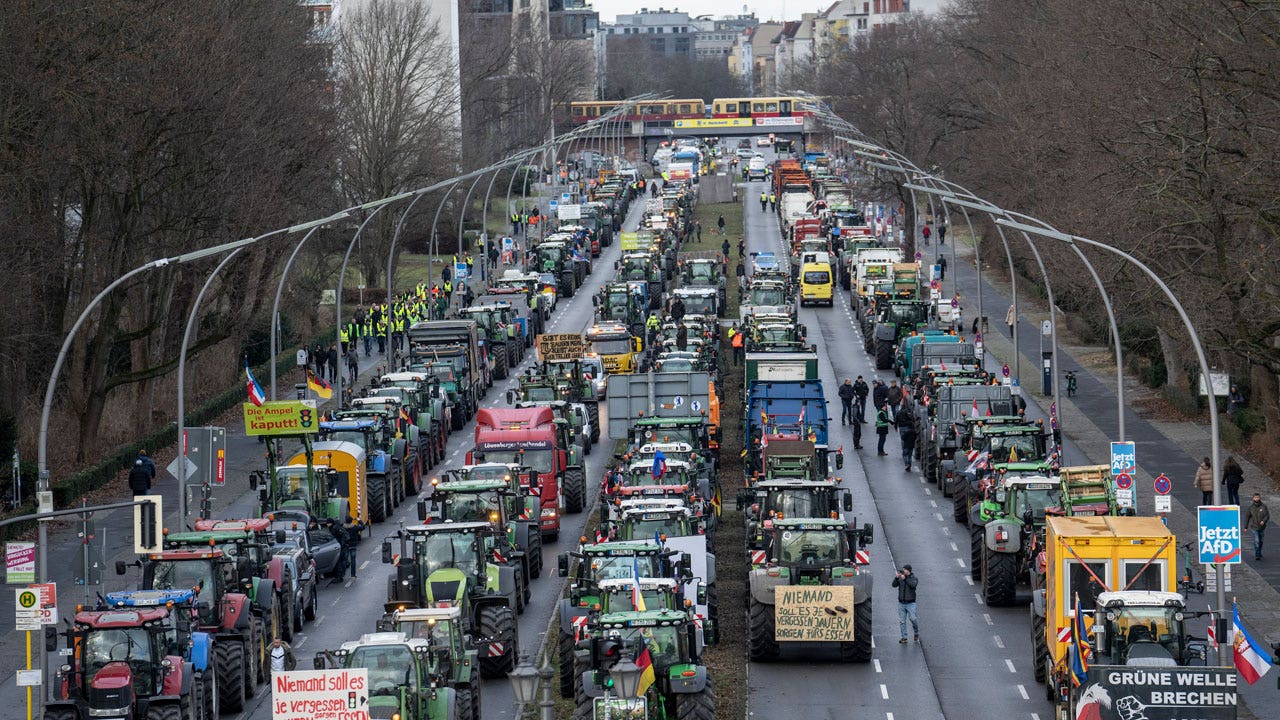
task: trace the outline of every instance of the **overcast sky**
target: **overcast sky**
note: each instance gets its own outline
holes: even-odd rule
[[[615,16],[620,13],[625,14],[637,12],[643,7],[655,12],[658,8],[688,12],[691,16],[710,15],[715,17],[742,14],[744,6],[762,20],[798,19],[802,13],[823,11],[835,0],[693,0],[591,0],[591,5],[598,11],[603,22],[613,22]],[[912,12],[929,12],[940,6],[946,0],[911,0]]]

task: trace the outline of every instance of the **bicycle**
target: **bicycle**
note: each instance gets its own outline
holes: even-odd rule
[[[1197,580],[1195,574],[1190,555],[1195,542],[1188,542],[1180,545],[1182,551],[1182,560],[1184,571],[1178,581],[1178,591],[1185,595],[1193,592],[1200,594],[1205,594],[1205,583],[1203,577]]]

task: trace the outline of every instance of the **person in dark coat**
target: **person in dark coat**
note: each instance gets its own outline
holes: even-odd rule
[[[1228,492],[1228,504],[1239,506],[1240,502],[1239,489],[1244,480],[1243,474],[1243,470],[1233,456],[1230,456],[1224,465],[1222,483],[1225,485]]]
[[[910,472],[912,468],[912,463],[917,437],[914,414],[912,410],[910,398],[904,398],[895,415],[895,422],[900,436],[902,457],[906,471]]]
[[[878,379],[874,379],[872,389],[872,404],[874,408],[879,409],[887,403],[888,397],[888,388],[883,382]]]
[[[150,494],[151,486],[156,474],[156,469],[154,464],[148,456],[145,448],[140,449],[128,476],[128,483],[134,496]]]
[[[869,388],[862,376],[858,375],[853,385],[853,389],[855,396],[855,415],[857,423],[861,424],[865,424],[865,410]]]
[[[877,456],[887,456],[884,448],[890,426],[892,422],[889,406],[885,403],[880,405],[877,411],[875,427],[878,436],[877,447]]]
[[[919,642],[919,633],[917,607],[916,608],[918,578],[914,575],[911,564],[905,564],[895,575],[891,586],[897,589],[898,601],[898,611],[901,635],[900,644],[907,644],[907,622],[910,621],[914,634],[915,641]]]
[[[851,381],[846,378],[844,382],[840,387],[838,391],[838,395],[840,399],[842,408],[841,415],[841,425],[853,423],[854,421],[853,401],[855,397],[855,392]]]

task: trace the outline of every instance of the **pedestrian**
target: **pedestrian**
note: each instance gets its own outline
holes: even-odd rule
[[[896,409],[902,403],[903,395],[902,389],[898,384],[896,379],[891,381],[885,399],[891,408]]]
[[[145,448],[140,448],[128,476],[128,484],[134,497],[149,494],[156,472],[155,465],[149,457]]]
[[[740,365],[744,362],[745,333],[740,326],[735,325],[732,329],[731,344],[733,352],[733,358],[735,366]]]
[[[843,425],[854,423],[854,417],[853,402],[855,398],[855,393],[854,388],[850,379],[846,378],[844,382],[839,388],[838,393],[842,406],[841,423]]]
[[[976,337],[978,333],[979,318],[975,316],[972,323],[971,334],[972,336]]]
[[[327,354],[328,379],[331,383],[336,382],[338,367],[338,363],[339,357],[336,343],[332,343]]]
[[[1195,485],[1202,493],[1202,505],[1212,505],[1213,487],[1213,477],[1210,459],[1206,456],[1200,465],[1197,469],[1194,480]]]
[[[293,671],[296,667],[296,660],[294,656],[290,645],[278,637],[273,639],[270,655],[270,669],[273,674],[282,672]]]
[[[1235,456],[1229,456],[1224,466],[1223,471],[1222,483],[1226,486],[1228,493],[1228,504],[1236,505],[1240,505],[1239,489],[1244,480],[1242,469],[1234,457]]]
[[[945,255],[939,257],[938,263],[940,272],[940,281],[945,281],[945,277],[947,269],[947,260]]]
[[[872,407],[878,409],[887,402],[888,394],[888,389],[880,379],[873,379],[872,392]]]
[[[695,233],[696,235],[697,241],[701,242],[701,234],[702,228],[700,220],[699,221],[695,221],[694,226]]]
[[[947,226],[945,222],[944,222],[939,225],[938,230],[939,245],[944,245],[946,237],[947,230]]]
[[[919,633],[917,607],[917,594],[918,578],[914,575],[910,564],[906,564],[896,573],[891,585],[898,590],[898,613],[901,633],[900,644],[907,644],[907,622],[910,621],[914,634],[915,641],[919,643]]]
[[[770,211],[776,211],[777,197],[775,193],[770,193],[769,198]]]
[[[329,526],[330,531],[338,541],[341,547],[339,562],[335,577],[330,584],[342,582],[348,569],[350,569],[352,579],[357,577],[356,559],[357,555],[357,545],[360,539],[360,534],[366,526],[363,524],[348,517],[340,526],[330,519]]]
[[[745,238],[740,238],[737,245],[738,255],[740,262],[745,258],[746,252],[746,245]]]
[[[861,440],[862,442],[862,426],[861,428],[862,421],[853,423],[853,437],[854,449],[858,450],[862,449]]]
[[[886,456],[885,445],[891,422],[889,408],[887,404],[881,404],[877,410],[876,423],[876,432],[878,436],[877,451],[877,456]]]
[[[450,284],[453,277],[451,265],[446,264],[441,271],[441,280],[444,285],[446,294],[449,292]]]
[[[723,235],[725,232],[726,222],[722,214],[718,216],[717,225],[719,232]],[[726,253],[727,256],[727,250]]]
[[[1233,419],[1246,406],[1246,399],[1239,389],[1238,385],[1232,384],[1227,398],[1226,414]]]
[[[760,196],[760,202],[762,213],[768,209],[768,196],[766,192],[762,192]]]
[[[322,345],[317,342],[313,350],[312,359],[317,377],[323,378],[325,374],[325,368],[327,360],[327,352],[325,352]]]
[[[864,376],[858,375],[854,384],[855,404],[855,415],[858,424],[865,424],[865,410],[869,389],[863,377]]]
[[[924,245],[929,245],[930,241],[931,231],[930,225],[926,223],[922,228],[921,233],[923,239]]]
[[[354,387],[357,381],[359,369],[358,358],[358,352],[354,347],[347,355],[348,384]]]
[[[902,458],[907,472],[911,471],[917,436],[914,414],[912,410],[910,398],[904,398],[895,416],[895,421],[900,435]]]
[[[736,267],[735,273],[737,278],[737,283],[740,291],[745,291],[746,287],[746,273],[745,264],[740,262]]]
[[[1007,311],[1005,319],[1005,323],[1008,329],[1011,340],[1013,338],[1015,318],[1016,318],[1014,305],[1010,305]]]
[[[1248,509],[1246,529],[1252,533],[1255,560],[1262,560],[1262,548],[1265,530],[1269,520],[1269,508],[1263,503],[1259,493],[1254,493],[1252,497],[1252,503]]]
[[[726,263],[728,262],[731,245],[726,236],[721,245],[721,249]]]
[[[686,352],[688,345],[688,333],[687,326],[681,323],[678,327],[676,335],[676,348],[681,352]]]
[[[475,298],[474,293],[471,288],[470,283],[463,283],[463,307],[470,307]]]
[[[670,309],[670,318],[677,323],[680,323],[685,315],[686,310],[685,305],[680,297],[676,297],[672,303]]]

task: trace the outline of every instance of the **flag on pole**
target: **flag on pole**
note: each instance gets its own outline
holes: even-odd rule
[[[632,594],[632,601],[633,607],[636,611],[643,612],[647,610],[641,588],[639,569],[637,557],[633,556],[632,581],[633,581]]]
[[[263,390],[252,374],[246,361],[245,371],[247,378],[247,383],[248,401],[257,406],[262,406],[266,400]]]
[[[1271,668],[1270,655],[1261,645],[1254,640],[1244,627],[1241,620],[1238,607],[1233,604],[1233,636],[1234,664],[1241,675],[1250,686],[1266,675]]]
[[[637,696],[644,697],[647,691],[654,683],[656,678],[652,658],[647,644],[637,659],[635,664],[642,669],[640,677],[640,681],[637,687]]]
[[[973,401],[970,414],[970,417],[976,419],[981,417],[979,411],[978,404],[976,398]]]
[[[661,480],[667,470],[667,465],[664,453],[660,449],[655,454],[651,471],[652,475],[655,480]]]
[[[1084,683],[1088,669],[1088,654],[1087,637],[1084,629],[1083,618],[1077,594],[1076,598],[1071,630],[1071,667],[1073,684],[1078,687]]]
[[[330,399],[333,393],[331,385],[308,368],[306,372],[307,385],[309,389],[314,392],[323,399]]]

